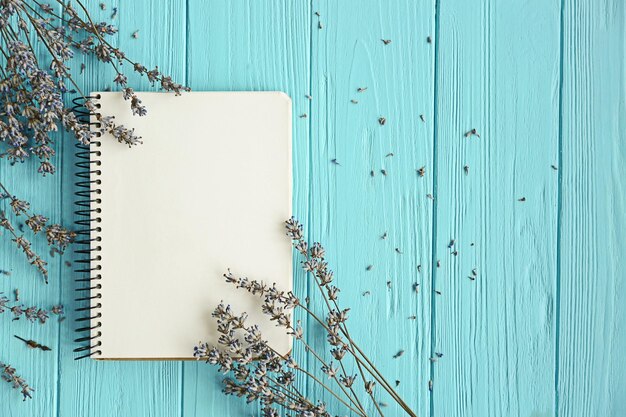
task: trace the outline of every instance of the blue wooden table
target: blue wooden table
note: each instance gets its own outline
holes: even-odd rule
[[[342,305],[351,307],[351,329],[390,380],[400,380],[398,390],[420,416],[531,417],[626,416],[626,178],[625,3],[608,0],[351,0],[106,0],[107,10],[101,12],[96,1],[89,2],[97,18],[108,19],[114,6],[119,8],[117,42],[128,54],[148,66],[156,65],[195,90],[281,90],[292,96],[294,112],[294,214],[306,224],[309,238],[323,242],[342,291]],[[220,378],[208,365],[191,362],[118,362],[74,361],[74,284],[71,269],[72,254],[47,258],[51,267],[50,284],[46,286],[4,235],[0,237],[0,268],[13,274],[0,277],[0,292],[20,289],[25,303],[65,303],[69,319],[40,326],[0,317],[0,361],[12,362],[37,390],[33,400],[24,403],[7,384],[0,384],[0,416],[18,417],[248,416],[255,409],[220,394]],[[74,143],[68,135],[59,138],[58,174],[41,179],[28,164],[12,167],[0,160],[0,179],[16,194],[54,221],[72,222]],[[89,61],[85,73],[77,76],[85,90],[101,90],[112,84],[112,71]],[[12,338],[13,333],[34,338],[54,347],[52,352],[32,352]],[[310,282],[297,273],[295,287],[301,298],[314,292]],[[324,335],[307,322],[312,345],[323,347]],[[146,80],[133,80],[138,89],[152,89]],[[307,353],[298,348],[297,361],[307,365]],[[391,404],[387,416],[401,415]],[[45,245],[38,241],[34,248],[46,253]],[[432,363],[436,351],[444,356]],[[475,128],[478,135],[464,135]]]

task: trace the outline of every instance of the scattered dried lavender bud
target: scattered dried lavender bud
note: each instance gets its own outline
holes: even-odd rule
[[[370,171],[370,176],[373,177],[375,176],[375,171],[373,170]]]
[[[386,176],[387,174],[387,173],[385,169],[381,169],[380,171],[383,176]]]
[[[458,256],[458,250],[454,250],[454,251],[450,253],[454,256]]]
[[[104,11],[105,9],[106,11],[106,4],[104,3],[100,3],[99,5],[100,9]]]
[[[298,117],[303,118],[307,118],[307,114],[305,113],[303,114],[302,114]]]
[[[517,200],[520,202],[525,202],[526,200],[526,198],[524,197],[522,197]]]
[[[557,166],[553,165],[551,165],[552,169],[554,170],[558,170]]]
[[[363,291],[362,296],[369,296],[371,293],[369,290],[364,292]]]
[[[305,97],[306,98],[309,100],[312,100],[312,96],[308,94],[306,94]]]
[[[359,87],[358,89],[357,87],[357,92],[360,93],[365,92],[367,89],[367,87]]]
[[[321,29],[319,30],[323,29],[323,26],[321,21],[319,21],[318,24],[318,29]]]
[[[469,173],[469,166],[467,165],[465,165],[463,169],[464,169],[465,175],[468,175]]]
[[[424,166],[420,167],[420,168],[416,170],[418,174],[420,177],[424,177],[426,171],[425,170],[425,166]]]
[[[395,385],[397,388],[400,384],[400,380],[395,380]]]
[[[426,122],[425,120],[425,116],[422,114],[420,114],[419,116],[421,120],[421,121],[425,123]]]
[[[358,104],[358,100],[352,99],[349,101],[353,104]]]
[[[383,45],[387,45],[391,43],[392,42],[391,39],[381,39],[381,41],[385,44]]]
[[[386,121],[386,118],[384,117],[379,117],[378,121],[381,126],[385,125]]]
[[[439,358],[440,358],[444,356],[443,353],[435,352],[435,355]]]
[[[434,197],[433,195],[429,193],[429,194],[426,195],[427,198],[434,201]]]
[[[442,292],[438,290],[435,290],[435,293],[438,295],[442,295]]]
[[[404,355],[405,351],[404,350],[400,350],[392,357],[395,359],[399,358]]]
[[[17,288],[14,290],[15,302],[19,302],[20,300],[20,292],[18,288]]]
[[[111,19],[115,19],[116,18],[118,13],[118,9],[117,7],[113,7],[111,17]]]
[[[389,406],[388,405],[386,402],[379,402],[378,404],[379,406],[384,408]]]
[[[420,284],[418,283],[414,283],[413,285],[413,289],[415,293],[419,293],[419,288]]]
[[[9,276],[11,275],[11,272],[6,270],[0,270],[0,275]]]
[[[436,265],[438,269],[441,265],[441,264],[440,260],[437,260]]]
[[[451,239],[448,245],[449,250],[451,248],[455,245],[455,239]]]
[[[477,276],[477,270],[475,267],[471,272],[473,276]]]
[[[433,382],[434,381],[430,380],[428,382],[428,388],[431,393],[433,390]]]
[[[464,134],[465,137],[467,138],[472,136],[476,136],[476,137],[480,138],[480,136],[475,128],[472,129]]]
[[[392,281],[388,280],[386,283],[388,289],[391,289],[392,285]]]
[[[388,157],[393,157],[394,155],[394,153],[389,153],[385,156]]]
[[[417,267],[418,274],[419,273],[421,273],[421,268],[422,268],[420,263]]]
[[[416,320],[416,316],[414,315],[412,315],[407,318],[410,320]]]
[[[373,265],[369,265],[366,267],[366,271],[371,271],[373,267]]]
[[[432,39],[431,36],[427,36],[427,43],[430,43],[428,44],[432,43]]]
[[[335,165],[342,165],[336,160],[338,159],[332,159],[331,162],[332,163]]]
[[[403,254],[403,253],[399,248],[395,248],[395,252],[399,254]]]
[[[137,30],[133,32],[131,36],[134,39],[138,39],[139,37],[139,30]]]

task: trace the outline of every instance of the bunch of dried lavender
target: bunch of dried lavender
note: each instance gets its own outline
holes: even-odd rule
[[[14,389],[19,389],[22,393],[24,402],[28,398],[32,398],[31,394],[34,390],[29,386],[25,380],[16,373],[16,369],[9,365],[4,363],[0,362],[0,370],[2,379],[11,384]]]
[[[4,197],[10,199],[10,206],[11,210],[16,217],[23,215],[26,217],[25,223],[32,232],[36,235],[41,232],[45,233],[48,244],[55,252],[62,253],[68,245],[72,243],[76,237],[76,233],[65,228],[58,224],[48,224],[48,218],[38,214],[32,214],[30,210],[30,204],[11,195],[3,184],[0,181],[0,191],[4,192]],[[46,283],[48,282],[48,278],[47,263],[32,250],[30,242],[25,238],[24,234],[15,228],[4,211],[0,210],[0,230],[5,229],[12,238],[12,240],[25,255],[32,265],[36,267],[42,274]]]
[[[109,133],[120,142],[130,147],[141,143],[141,138],[136,135],[133,129],[114,123],[113,118],[96,111],[97,106],[82,91],[72,75],[69,65],[77,53],[87,56],[112,67],[116,74],[113,82],[122,90],[124,99],[128,100],[133,114],[143,116],[147,111],[141,100],[128,84],[128,79],[122,68],[125,63],[130,65],[133,71],[147,78],[153,85],[158,84],[162,90],[179,94],[190,89],[175,82],[156,67],[150,70],[143,65],[128,58],[122,51],[107,40],[118,31],[114,26],[105,22],[95,23],[81,0],[75,0],[78,10],[67,0],[50,0],[54,6],[35,0],[0,0],[0,128],[0,158],[6,158],[10,163],[23,162],[33,155],[39,159],[38,172],[45,176],[56,171],[50,159],[55,155],[53,134],[61,128],[72,133],[80,143],[86,145],[104,133]],[[13,196],[0,184],[1,188],[11,200],[11,208],[16,216],[23,214],[28,217],[26,223],[35,234],[44,230],[49,244],[62,251],[76,235],[59,225],[47,225],[48,218],[29,214],[30,204]],[[18,235],[8,218],[3,213],[0,217],[0,229],[4,228],[17,246],[43,275],[47,283],[46,262],[32,251],[30,242],[22,235]],[[81,121],[62,100],[65,92],[82,95],[87,109],[96,114],[99,122],[97,132]],[[45,48],[44,57],[37,55],[33,49],[37,43]]]
[[[275,285],[269,286],[262,282],[242,277],[236,277],[229,271],[224,275],[226,281],[263,299],[262,310],[278,326],[282,327],[314,357],[321,369],[338,389],[337,391],[322,382],[310,372],[298,366],[291,356],[283,357],[271,348],[263,338],[257,326],[246,324],[247,314],[236,316],[228,305],[219,304],[212,315],[217,319],[219,336],[219,348],[203,342],[194,348],[194,357],[219,367],[221,373],[229,373],[234,377],[225,379],[225,394],[248,398],[248,402],[261,401],[264,416],[278,416],[280,408],[300,417],[330,417],[324,403],[311,401],[294,386],[296,375],[301,374],[313,381],[357,415],[364,417],[369,415],[359,394],[368,396],[379,416],[385,416],[374,394],[375,385],[379,385],[411,417],[417,416],[402,399],[350,336],[347,325],[349,309],[341,309],[338,304],[339,289],[333,285],[334,275],[324,258],[325,250],[318,242],[309,247],[303,236],[303,226],[292,217],[286,223],[287,234],[291,239],[296,250],[303,256],[302,267],[314,281],[327,309],[326,319],[322,319],[299,300],[293,293],[280,291]],[[306,342],[303,330],[297,323],[294,328],[289,311],[299,307],[325,330],[331,356],[337,361],[337,365],[327,361]],[[347,372],[348,360],[355,364],[359,372],[356,376]],[[362,383],[354,384],[359,376]]]
[[[127,85],[128,79],[121,69],[124,63],[130,64],[133,71],[145,76],[154,84],[159,83],[161,89],[179,94],[187,89],[161,73],[157,66],[151,71],[141,64],[131,60],[119,49],[110,44],[107,38],[117,33],[117,28],[105,22],[94,23],[82,1],[74,0],[79,7],[79,12],[66,0],[53,0],[54,7],[36,0],[1,0],[0,5],[0,48],[5,64],[0,70],[0,91],[4,100],[0,112],[0,141],[8,144],[8,149],[0,155],[13,162],[22,162],[33,154],[40,159],[38,171],[44,175],[55,172],[55,168],[50,161],[54,154],[52,133],[62,127],[71,132],[80,143],[87,144],[95,137],[104,132],[110,133],[120,141],[131,146],[141,142],[132,130],[115,124],[111,117],[99,116],[100,132],[93,132],[87,124],[81,122],[69,108],[65,107],[61,96],[68,91],[67,82],[73,86],[70,92],[78,92],[87,102],[87,107],[91,110],[95,105],[89,101],[74,79],[68,65],[77,53],[94,57],[99,61],[111,66],[115,71],[114,83],[122,89],[124,98],[129,101],[133,114],[143,116],[148,112],[133,89]],[[44,46],[48,56],[40,62],[32,47],[36,41]]]

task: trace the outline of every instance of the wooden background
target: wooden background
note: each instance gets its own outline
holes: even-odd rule
[[[281,90],[292,96],[294,113],[294,214],[306,224],[309,238],[323,242],[342,291],[342,305],[351,307],[351,328],[390,380],[400,380],[399,391],[420,416],[533,417],[626,416],[626,215],[625,3],[611,0],[210,0],[106,0],[107,10],[101,12],[96,1],[88,2],[98,19],[109,19],[113,7],[119,7],[117,43],[131,56],[149,67],[155,64],[195,90]],[[0,360],[12,363],[36,389],[34,400],[25,402],[6,384],[0,384],[1,416],[109,417],[250,415],[255,409],[220,393],[220,378],[207,364],[172,362],[117,362],[73,361],[74,284],[71,270],[63,264],[73,256],[50,258],[51,280],[46,287],[5,236],[0,236],[0,269],[12,271],[11,276],[0,276],[0,290],[8,294],[19,286],[25,303],[65,303],[69,320],[42,326],[0,318]],[[72,223],[74,143],[67,135],[59,138],[58,174],[41,179],[30,164],[12,167],[0,160],[0,179],[19,197],[29,199],[38,212],[68,224]],[[88,60],[85,75],[75,75],[86,90],[100,90],[112,84],[113,72]],[[54,347],[52,352],[30,352],[11,335],[29,336]],[[302,298],[314,290],[301,273],[295,275],[295,287]],[[307,322],[312,344],[322,347],[325,335]],[[133,79],[138,89],[151,89],[146,80]],[[295,352],[299,362],[307,364],[307,355],[300,349]],[[463,136],[475,127],[481,138]],[[474,281],[467,278],[475,267],[479,277]],[[390,404],[387,416],[401,415]],[[445,355],[432,364],[434,351]],[[424,165],[424,178],[415,172]],[[139,40],[130,37],[139,28]],[[37,239],[39,252],[47,251]]]

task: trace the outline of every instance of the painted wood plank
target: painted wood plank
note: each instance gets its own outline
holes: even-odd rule
[[[105,416],[133,415],[170,416],[180,414],[181,405],[181,366],[179,362],[99,362],[91,360],[74,361],[75,354],[71,351],[76,346],[72,341],[75,337],[73,330],[77,327],[73,320],[77,314],[72,311],[79,305],[74,302],[76,285],[70,276],[66,276],[63,285],[63,297],[72,313],[61,333],[62,341],[60,371],[58,383],[60,387],[59,416],[72,416],[76,415]],[[184,82],[186,63],[185,57],[186,31],[186,2],[182,0],[170,0],[162,2],[118,0],[106,2],[107,9],[102,12],[95,2],[90,8],[99,19],[109,21],[114,7],[118,8],[118,15],[112,22],[118,26],[117,44],[131,58],[135,58],[148,67],[156,65],[175,79]],[[63,179],[64,183],[63,196],[65,222],[72,222],[74,182],[74,140],[66,137],[65,146]],[[114,72],[105,66],[88,59],[85,74],[77,77],[86,92],[113,87]],[[148,81],[131,75],[132,69],[129,65],[124,65],[124,69],[137,90],[153,90]],[[131,33],[140,28],[139,39],[134,39]],[[128,151],[140,153],[141,147]],[[106,285],[105,277],[102,285]]]
[[[293,214],[303,220],[308,216],[309,183],[309,121],[298,119],[297,114],[309,112],[310,104],[305,96],[309,91],[310,25],[310,5],[308,1],[271,0],[234,2],[226,0],[207,2],[199,0],[190,0],[189,5],[189,27],[188,64],[189,84],[195,91],[277,90],[286,92],[293,100]],[[225,396],[221,393],[222,377],[210,365],[202,363],[184,363],[184,416],[247,415],[255,410],[254,406],[246,406],[244,400]],[[294,292],[303,299],[306,295],[306,284],[301,273],[295,273],[294,278]],[[306,364],[301,346],[295,345],[294,355],[300,364]],[[255,271],[242,271],[252,278]],[[207,277],[207,279],[221,279],[221,277]],[[295,262],[294,272],[300,267]],[[299,383],[299,387],[304,390],[305,386]]]
[[[432,205],[426,197],[432,190],[434,51],[427,39],[433,32],[434,2],[395,1],[381,2],[372,0],[356,3],[315,0],[312,27],[312,109],[309,117],[312,123],[311,148],[311,193],[309,227],[311,240],[325,244],[329,265],[336,273],[337,286],[341,288],[340,307],[351,307],[349,324],[352,334],[393,386],[398,381],[398,392],[420,417],[430,415],[428,390],[431,331],[430,276]],[[402,414],[381,388],[376,388],[377,401],[388,404],[384,412],[393,416]],[[370,415],[378,414],[363,389],[363,382],[360,376],[354,385]],[[316,349],[325,350],[325,335],[318,329],[319,338],[313,342]],[[325,309],[317,296],[314,308],[321,312]],[[423,178],[415,171],[423,165],[427,171]],[[392,358],[402,349],[405,353],[397,359]]]
[[[435,415],[481,416],[521,415],[526,416],[552,416],[554,411],[556,242],[558,173],[550,167],[558,161],[559,1],[523,1],[441,1],[438,25],[437,48],[436,197],[436,238],[433,262],[441,262],[433,276],[435,295],[435,342],[432,350],[444,355],[433,364],[433,406]],[[478,135],[465,135],[475,127]],[[471,281],[474,267],[477,277]]]
[[[34,388],[33,399],[22,403],[19,390],[14,390],[4,381],[0,381],[0,414],[18,417],[38,415],[44,415],[50,410],[55,411],[58,399],[57,368],[59,353],[59,332],[60,324],[56,316],[52,316],[46,324],[30,323],[23,318],[18,321],[11,321],[11,313],[7,311],[0,316],[0,361],[14,366],[19,374]],[[11,240],[10,236],[3,232],[0,236],[0,270],[8,271],[11,275],[0,274],[0,291],[13,301],[15,288],[20,290],[20,302],[27,307],[34,306],[48,309],[61,302],[60,295],[61,282],[66,269],[60,256],[51,253],[43,235],[34,236],[24,223],[25,217],[16,218],[10,214],[9,199],[0,200],[0,209],[5,211],[15,227],[24,231],[24,235],[32,244],[32,249],[48,263],[49,285],[45,284],[42,276],[26,259]],[[48,217],[51,223],[59,223],[61,219],[61,197],[58,191],[62,185],[62,178],[59,174],[43,177],[37,173],[38,164],[34,157],[24,163],[12,166],[4,159],[0,160],[0,180],[12,194],[31,203],[32,213],[40,214]],[[35,340],[52,348],[50,352],[29,349],[20,341],[14,338],[14,335]],[[57,141],[57,155],[52,158],[52,163],[59,169],[62,162],[62,154],[61,135],[53,135]],[[43,45],[35,45],[35,52],[40,60],[49,61],[47,51]]]
[[[45,415],[48,410],[56,408],[57,394],[57,367],[59,351],[59,319],[53,315],[45,325],[27,322],[23,317],[18,321],[12,322],[10,311],[5,311],[0,317],[0,362],[8,363],[15,367],[20,375],[36,390],[33,395],[33,399],[22,403],[19,390],[12,390],[6,382],[0,380],[0,410],[12,416],[20,416]],[[49,285],[45,284],[40,273],[30,265],[23,254],[17,249],[9,236],[3,233],[0,237],[0,269],[11,272],[10,276],[0,275],[0,291],[13,302],[15,288],[20,290],[20,302],[27,307],[34,306],[50,309],[53,305],[61,303],[59,291],[61,284],[63,263],[59,255],[51,256],[44,236],[34,236],[24,224],[25,216],[20,216],[19,221],[10,215],[9,201],[0,203],[0,210],[7,212],[14,226],[24,230],[24,235],[33,245],[33,250],[48,263]],[[60,222],[61,212],[60,196],[58,192],[60,185],[60,175],[41,177],[36,171],[39,164],[30,162],[10,167],[4,164],[0,170],[0,180],[16,197],[30,201],[33,212],[48,217],[51,222]],[[52,348],[50,352],[29,349],[24,343],[14,338],[14,335],[35,340]],[[53,159],[53,163],[58,161],[58,156]]]
[[[309,224],[311,239],[324,242],[343,291],[342,302],[353,307],[351,324],[358,338],[379,339],[366,347],[387,374],[399,376],[401,393],[412,400],[420,416],[431,414],[426,384],[429,377],[431,294],[437,288],[433,350],[445,354],[434,365],[434,415],[624,415],[626,367],[619,354],[626,344],[623,265],[620,232],[625,229],[623,118],[623,38],[624,7],[614,2],[563,2],[562,162],[558,162],[559,44],[559,2],[440,2],[439,35],[435,37],[433,5],[394,0],[391,4],[314,2],[210,2],[171,0],[165,3],[143,0],[128,4],[109,1],[107,12],[95,12],[104,19],[119,6],[120,44],[147,65],[158,64],[181,80],[187,72],[195,90],[282,89],[294,97],[294,213]],[[219,415],[254,411],[219,393],[219,378],[204,364],[72,362],[74,282],[58,256],[51,259],[51,283],[45,287],[4,236],[0,237],[0,269],[12,268],[12,276],[0,279],[0,291],[11,293],[18,286],[25,302],[49,305],[61,298],[70,311],[70,320],[45,326],[10,323],[0,326],[0,359],[14,363],[37,389],[35,400],[23,404],[13,390],[0,386],[0,409],[10,416],[119,415]],[[66,223],[72,221],[73,143],[66,135],[57,159],[62,162],[59,174],[40,180],[27,165],[0,168],[0,177],[15,193],[30,200],[41,213]],[[58,348],[48,357],[20,349],[11,335],[24,333]],[[110,86],[113,73],[91,64],[82,78],[87,89]],[[432,212],[424,194],[434,192],[433,181],[437,182],[435,256],[431,254]],[[435,147],[433,160],[433,50],[438,49]],[[404,293],[407,285],[421,278],[421,293],[414,297]],[[560,240],[557,231],[557,183],[561,175]],[[482,139],[464,139],[464,131],[477,127]],[[409,175],[424,164],[427,175],[419,180]],[[404,330],[403,317],[418,315],[410,330]],[[302,297],[310,290],[299,275],[297,290]],[[432,265],[441,258],[441,268],[435,268],[435,288],[430,288]],[[446,247],[453,237],[460,253],[455,258]],[[479,269],[475,283],[466,278],[475,266]],[[422,262],[422,277],[412,275],[417,262]],[[393,361],[389,358],[403,347],[406,355]],[[388,46],[376,44],[380,37],[393,40]],[[439,45],[422,44],[430,34]],[[376,125],[379,116],[386,116],[386,126]],[[358,86],[369,86],[366,93],[356,94]],[[45,245],[36,242],[37,250],[47,252]],[[414,116],[425,114],[425,126]],[[129,37],[139,28],[139,40]],[[376,240],[386,230],[387,241]],[[300,363],[307,356],[296,351]],[[467,178],[461,167],[470,166]],[[312,92],[311,104],[303,96]]]
[[[557,415],[562,417],[586,415],[619,416],[626,415],[626,364],[622,353],[626,350],[626,266],[623,236],[626,231],[626,163],[624,91],[625,6],[622,2],[604,1],[575,1],[565,0],[563,13],[562,155],[561,168],[560,304],[559,319],[558,404]]]

